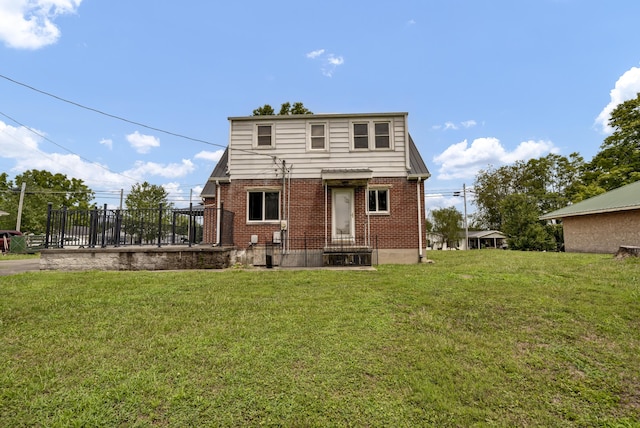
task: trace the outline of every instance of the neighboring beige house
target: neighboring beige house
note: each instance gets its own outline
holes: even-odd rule
[[[614,253],[622,246],[640,246],[640,181],[638,181],[541,216],[542,220],[562,220],[565,245],[565,251],[570,252],[603,253]]]
[[[484,230],[482,231],[468,231],[468,241],[469,239],[468,248],[471,249],[494,248],[503,248],[506,246],[507,236],[502,233],[502,232],[494,230]]]

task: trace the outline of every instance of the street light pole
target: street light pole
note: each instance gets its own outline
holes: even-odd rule
[[[16,230],[20,232],[23,206],[24,198],[26,187],[26,182],[22,182],[21,192],[19,200],[18,213],[17,215]]]

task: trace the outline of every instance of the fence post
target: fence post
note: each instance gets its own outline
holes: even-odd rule
[[[222,242],[224,238],[224,204],[222,201],[220,204],[219,212],[218,210],[219,221],[218,223],[220,227],[219,234],[220,238],[218,244],[218,246],[222,246]]]
[[[103,220],[102,224],[101,243],[101,248],[105,248],[107,246],[105,241],[106,237],[107,216],[107,205],[105,202],[103,209]]]
[[[191,230],[193,229],[193,204],[194,203],[190,202],[189,209],[188,231],[188,243],[189,249],[192,245],[192,241],[195,241],[195,230]]]
[[[60,248],[64,248],[65,231],[66,227],[67,213],[67,208],[66,206],[62,208],[61,228],[60,243]]]
[[[50,235],[51,231],[51,225],[52,207],[52,203],[49,202],[47,205],[47,219],[46,224],[45,245],[45,249],[49,248]]]
[[[162,219],[163,209],[163,205],[161,202],[159,205],[158,228],[158,247],[161,247],[162,225]]]
[[[116,216],[114,230],[115,247],[119,247],[120,245],[121,222],[120,214],[120,209],[116,209]]]
[[[172,213],[172,219],[171,238],[171,245],[175,245],[176,226],[176,222],[177,214],[174,210]]]
[[[89,228],[89,240],[88,245],[90,248],[94,248],[97,240],[97,231],[95,230],[97,225],[96,226],[97,209],[95,208],[90,211]]]

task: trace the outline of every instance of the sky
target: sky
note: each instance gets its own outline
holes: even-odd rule
[[[266,103],[277,109],[283,102],[301,102],[314,113],[407,112],[411,134],[433,176],[426,183],[427,209],[453,206],[463,211],[463,199],[452,194],[466,185],[470,190],[477,171],[555,153],[567,156],[575,151],[590,161],[610,131],[607,124],[612,108],[640,92],[640,44],[637,30],[640,2],[631,0],[397,0],[393,2],[347,1],[257,1],[217,2],[197,0],[176,3],[160,0],[0,0],[0,170],[12,178],[28,169],[43,169],[83,180],[97,194],[96,202],[117,206],[122,192],[127,193],[133,184],[145,181],[165,187],[176,207],[199,201],[198,195],[228,142],[228,117],[245,116]],[[467,209],[473,211],[473,195],[470,191]]]

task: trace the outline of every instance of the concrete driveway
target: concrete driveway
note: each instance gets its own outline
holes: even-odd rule
[[[40,259],[36,258],[19,260],[4,260],[0,255],[0,276],[12,275],[25,272],[36,271],[40,271]]]

